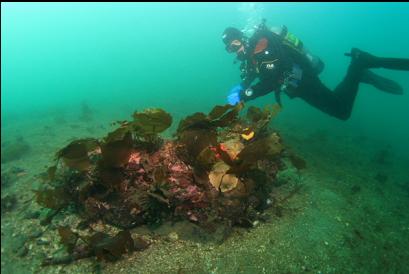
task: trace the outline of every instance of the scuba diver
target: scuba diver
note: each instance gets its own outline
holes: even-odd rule
[[[238,60],[242,62],[240,67],[242,82],[231,90],[228,96],[229,104],[234,105],[242,101],[248,101],[274,91],[276,100],[281,105],[280,95],[283,91],[291,98],[299,97],[311,105],[325,113],[342,120],[347,120],[350,116],[360,83],[367,83],[382,91],[394,94],[403,94],[403,88],[394,81],[376,74],[368,69],[380,68],[409,71],[409,59],[399,58],[384,58],[375,56],[356,48],[352,48],[350,52],[344,54],[352,58],[345,77],[333,92],[320,81],[319,75],[324,68],[324,64],[318,57],[311,54],[299,39],[289,32],[285,26],[276,30],[268,29],[263,18],[262,23],[256,28],[254,34],[249,38],[245,37],[244,33],[234,27],[228,27],[223,33],[222,39],[229,53],[236,53]],[[259,78],[259,82],[252,85],[255,78]]]

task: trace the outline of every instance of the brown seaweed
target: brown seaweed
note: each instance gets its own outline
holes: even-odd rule
[[[130,253],[134,251],[134,242],[129,231],[120,231],[116,236],[112,237],[107,234],[100,232],[98,232],[90,237],[88,242],[89,244],[89,248],[92,249],[98,260],[114,261],[118,259],[125,253]]]
[[[128,127],[121,127],[116,130],[108,134],[104,141],[101,145],[101,152],[103,161],[103,165],[107,167],[116,167],[116,168],[124,166],[128,162],[130,155],[132,151],[133,145],[132,135]]]
[[[149,243],[139,237],[135,242],[128,230],[120,231],[113,237],[107,234],[101,232],[97,232],[89,237],[81,237],[77,234],[71,231],[71,229],[66,227],[64,228],[60,227],[59,231],[62,242],[65,246],[68,243],[70,247],[70,253],[68,256],[43,259],[42,266],[61,264],[67,264],[80,259],[96,256],[98,260],[109,261],[115,261],[121,258],[123,254],[135,251],[141,251],[145,249],[149,246]],[[86,245],[78,246],[78,238],[82,239],[85,244]]]
[[[198,112],[191,115],[180,121],[177,131],[177,135],[179,135],[184,131],[194,129],[214,129],[218,127],[225,127],[231,125],[237,118],[239,111],[243,108],[244,104],[239,104],[235,106],[228,105],[220,106],[215,106],[208,115],[203,114],[205,113]]]
[[[58,187],[60,188],[41,190],[34,190],[36,197],[36,202],[40,205],[47,208],[51,209],[58,210],[65,206],[69,203],[70,199],[69,195],[67,195],[66,190],[64,187]]]
[[[125,175],[122,169],[122,168],[113,167],[107,166],[101,161],[101,162],[98,167],[98,176],[100,183],[108,188],[118,187],[123,180],[125,179]]]
[[[56,175],[57,167],[57,163],[56,165],[49,167],[46,172],[40,174],[39,177],[39,178],[45,182],[49,182],[54,180]]]
[[[154,135],[162,132],[171,126],[172,122],[172,116],[168,113],[161,109],[157,108],[153,108],[151,109],[147,109],[142,112],[135,112],[133,115],[134,120],[133,122],[133,126],[136,134],[144,136],[150,135]]]
[[[266,128],[274,117],[278,114],[281,109],[281,107],[277,104],[273,104],[275,105],[266,105],[263,110],[264,111],[257,111],[257,114],[250,114],[250,119],[253,119],[252,121],[253,125],[252,127],[253,129],[256,133],[257,134],[265,130],[266,130]],[[255,119],[258,121],[253,120]]]
[[[250,106],[247,111],[247,115],[246,116],[249,121],[253,123],[256,123],[261,120],[265,118],[265,116],[263,112],[262,112],[260,108],[254,106]]]
[[[283,149],[283,147],[277,134],[272,134],[265,138],[255,141],[244,147],[244,149],[236,157],[243,161],[254,162],[269,157],[278,155]]]
[[[76,245],[79,238],[79,236],[78,234],[73,232],[70,228],[61,226],[59,227],[58,228],[58,232],[60,236],[61,239],[61,243],[66,247],[68,252],[71,253],[72,253]]]
[[[261,160],[273,158],[279,155],[284,148],[280,141],[279,137],[274,133],[266,137],[255,141],[245,146],[238,154],[234,160],[231,159],[228,153],[219,149],[218,151],[221,159],[227,164],[232,167],[227,173],[241,174],[244,173],[256,165],[258,160]]]
[[[218,127],[227,127],[232,125],[232,123],[236,122],[238,118],[238,115],[240,111],[244,106],[242,103],[240,103],[235,106],[229,111],[223,115],[219,118],[212,121],[212,125]]]
[[[57,152],[56,155],[57,159],[63,158],[62,159],[65,165],[69,167],[80,171],[84,171],[88,170],[91,164],[90,160],[87,153],[98,147],[98,141],[94,139],[88,138],[90,139],[85,139],[75,140],[62,149]]]
[[[262,210],[269,196],[279,165],[279,160],[283,147],[279,136],[268,129],[269,123],[278,111],[270,107],[264,109],[250,108],[247,116],[247,122],[238,115],[244,104],[216,106],[207,114],[198,112],[181,120],[178,126],[175,140],[163,141],[159,135],[172,124],[172,116],[160,109],[151,109],[134,113],[132,121],[118,121],[119,127],[99,141],[88,142],[84,139],[74,141],[57,153],[57,158],[62,160],[70,169],[57,170],[57,165],[50,167],[47,173],[53,185],[59,184],[55,189],[36,192],[38,203],[45,207],[54,208],[57,212],[70,203],[75,205],[78,212],[88,223],[99,221],[110,224],[122,229],[129,229],[137,225],[144,224],[151,226],[159,225],[163,220],[176,220],[181,217],[202,226],[223,219],[231,225],[250,225],[259,215],[257,210]],[[125,230],[114,236],[99,232],[89,237],[83,237],[66,227],[59,227],[59,232],[62,244],[66,246],[71,256],[49,259],[43,264],[64,263],[86,257],[95,256],[100,260],[115,261],[125,253],[138,249],[129,232]],[[148,245],[143,239],[138,239],[141,251]],[[252,138],[243,138],[243,132],[248,135],[253,134]]]
[[[47,169],[48,179],[50,180],[54,180],[57,168],[57,166],[55,165],[53,166],[52,166]]]
[[[210,147],[205,147],[198,155],[196,158],[196,162],[195,167],[206,171],[210,170],[217,160],[216,156],[213,150],[212,151]]]
[[[211,127],[211,124],[209,120],[205,114],[200,112],[197,112],[192,115],[188,116],[180,121],[179,126],[178,124],[177,134],[179,135],[183,132],[187,130],[196,129],[207,129]]]
[[[217,131],[208,129],[207,130],[203,129],[194,129],[196,130],[190,129],[192,130],[186,130],[181,133],[179,137],[179,142],[183,144],[188,153],[189,157],[189,161],[193,163],[196,159],[199,154],[206,148],[210,146],[214,146],[217,145]]]
[[[219,118],[224,114],[225,114],[227,110],[234,108],[235,107],[229,104],[227,104],[223,106],[215,106],[208,115],[208,116],[210,120],[214,120]]]

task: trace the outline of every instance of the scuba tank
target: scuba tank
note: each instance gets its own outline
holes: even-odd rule
[[[306,57],[310,64],[313,70],[314,74],[319,75],[323,70],[325,65],[321,59],[317,56],[313,54],[306,48],[301,40],[293,34],[289,32],[287,27],[284,25],[280,27],[273,27],[269,28],[266,24],[266,20],[267,19],[263,18],[261,23],[253,28],[251,32],[253,34],[259,31],[263,31],[267,30],[272,32],[279,36],[282,40],[284,45],[290,47],[302,55]],[[246,36],[251,33],[247,30]]]
[[[276,27],[270,28],[270,30],[280,36],[283,40],[283,44],[288,46],[292,48],[307,58],[313,70],[314,74],[319,75],[323,70],[325,66],[322,60],[317,56],[313,54],[306,48],[301,40],[293,34],[289,32],[287,27],[285,25],[281,27]]]

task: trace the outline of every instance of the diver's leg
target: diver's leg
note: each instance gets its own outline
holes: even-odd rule
[[[381,68],[398,70],[402,70],[409,71],[409,59],[405,58],[388,58],[378,57],[363,51],[356,48],[352,48],[350,53],[347,53],[344,55],[351,56],[352,62],[359,66],[363,69],[376,68]]]
[[[409,59],[391,58],[379,58],[357,49],[352,49],[351,53],[352,61],[348,69],[346,76],[333,92],[322,83],[318,77],[305,77],[301,82],[299,89],[298,96],[311,105],[330,115],[342,120],[346,120],[350,117],[355,99],[357,94],[360,82],[368,83],[380,88],[380,83],[373,82],[384,80],[366,69],[371,68],[376,68],[380,67],[385,68],[401,70],[409,70]],[[388,81],[388,88],[385,84],[382,88],[388,90],[392,93],[391,88],[397,94],[401,94],[403,90],[399,90],[399,86],[393,85]]]
[[[359,87],[360,75],[357,75],[349,69],[347,75],[344,79],[333,92],[322,83],[318,77],[307,77],[303,79],[299,87],[299,91],[297,96],[316,108],[330,115],[342,120],[347,120],[351,114],[354,101]]]
[[[400,70],[409,71],[409,59],[399,58],[379,58],[378,61],[381,68],[389,69]]]

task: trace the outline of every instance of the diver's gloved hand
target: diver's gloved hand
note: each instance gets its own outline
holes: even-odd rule
[[[240,83],[239,85],[237,85],[231,89],[227,98],[228,103],[231,105],[235,105],[239,103],[241,101],[240,94],[243,90],[244,89]]]

